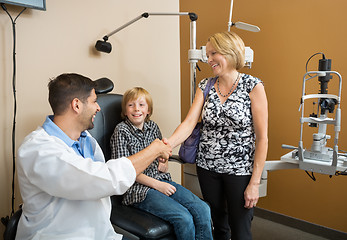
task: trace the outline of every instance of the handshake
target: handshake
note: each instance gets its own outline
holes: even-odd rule
[[[152,142],[149,147],[154,149],[152,150],[157,153],[157,159],[161,162],[165,163],[169,158],[171,155],[172,157],[172,148],[170,144],[166,138],[164,138],[161,140],[157,139]]]
[[[166,163],[170,156],[172,156],[172,148],[167,139],[163,139],[162,141],[158,139],[155,139],[151,144],[142,150],[128,157],[128,158],[132,163],[133,164],[136,171],[136,175],[138,175],[143,172],[154,159],[158,159],[160,163]]]

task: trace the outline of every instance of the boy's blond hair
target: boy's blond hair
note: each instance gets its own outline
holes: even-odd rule
[[[146,101],[148,105],[148,110],[149,112],[145,119],[145,121],[149,121],[151,116],[153,112],[153,101],[148,91],[141,87],[135,87],[126,91],[123,96],[122,101],[122,110],[121,115],[124,120],[126,117],[126,105],[129,101],[134,100],[142,96],[144,96]]]

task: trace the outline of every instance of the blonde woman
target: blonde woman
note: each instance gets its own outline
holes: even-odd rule
[[[208,40],[206,47],[208,62],[212,69],[214,76],[218,77],[209,93],[205,102],[203,100],[203,91],[206,86],[208,79],[203,79],[199,84],[191,107],[185,119],[177,128],[167,142],[173,147],[179,146],[189,135],[202,114],[203,126],[197,158],[197,172],[204,200],[208,202],[211,208],[215,240],[238,239],[252,239],[251,228],[251,223],[253,216],[253,209],[256,205],[259,198],[259,184],[267,153],[268,143],[267,133],[268,129],[268,116],[267,99],[262,81],[255,77],[239,72],[244,65],[244,43],[238,35],[232,32],[223,32],[212,35]]]

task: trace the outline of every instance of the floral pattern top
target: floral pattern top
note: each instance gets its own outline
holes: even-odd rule
[[[249,94],[258,83],[262,83],[261,79],[242,73],[236,88],[222,105],[219,98],[214,85],[208,95],[203,107],[202,114],[203,125],[201,137],[199,145],[199,149],[196,162],[198,167],[219,173],[238,175],[251,175],[253,170],[253,161],[255,149],[255,135],[252,118],[251,105],[251,100]],[[205,78],[199,84],[199,88],[203,91],[209,78]]]

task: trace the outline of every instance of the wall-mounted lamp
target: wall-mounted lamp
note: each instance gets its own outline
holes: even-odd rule
[[[141,19],[142,18],[147,18],[150,16],[174,16],[187,15],[190,17],[191,21],[196,21],[198,16],[194,13],[189,13],[185,12],[181,13],[148,13],[146,12],[130,21],[108,34],[103,37],[103,40],[98,40],[95,45],[96,50],[102,52],[109,53],[112,51],[112,47],[111,43],[107,42],[109,38],[109,37],[137,21]]]
[[[111,43],[107,42],[109,37],[137,21],[143,18],[147,18],[150,16],[181,16],[185,15],[189,16],[190,20],[191,20],[190,25],[190,44],[189,57],[189,61],[191,68],[191,100],[193,100],[196,86],[196,65],[199,60],[204,61],[204,55],[202,49],[196,49],[196,21],[198,17],[195,13],[184,12],[174,13],[148,13],[146,12],[130,21],[118,28],[103,37],[103,40],[98,40],[95,45],[96,50],[102,52],[109,53],[112,51],[112,47]]]
[[[110,53],[112,51],[112,47],[111,43],[107,42],[108,38],[109,37],[105,36],[104,35],[103,40],[98,40],[95,45],[96,50],[101,52]]]

